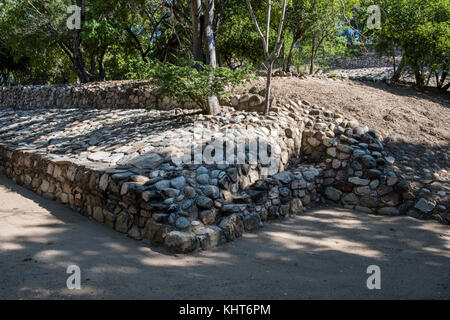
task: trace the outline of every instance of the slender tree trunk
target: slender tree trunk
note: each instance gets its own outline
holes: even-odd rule
[[[287,59],[285,45],[284,41],[283,40],[282,50],[281,48],[282,53],[283,67],[284,68],[282,68],[284,72],[288,72],[286,71],[287,67]]]
[[[84,61],[82,56],[81,43],[81,38],[80,31],[76,29],[74,39],[74,65],[75,71],[81,83],[86,83],[90,81],[90,78],[85,67]]]
[[[442,68],[442,73],[440,78],[438,82],[437,81],[437,86],[440,90],[443,87],[448,74],[448,72],[444,70],[448,69],[447,68],[447,66],[445,63]]]
[[[265,106],[264,113],[267,114],[269,113],[271,105],[271,99],[270,101],[271,95],[271,82],[272,78],[273,62],[272,62],[268,65],[267,70],[267,78],[266,87],[265,102]]]
[[[416,84],[419,86],[423,86],[424,84],[424,80],[423,75],[419,67],[417,66],[415,66],[414,69],[414,73],[416,81]]]
[[[444,71],[443,71],[439,80],[439,74],[436,74],[436,78],[437,84],[438,89],[445,91],[447,91],[448,90],[450,86],[450,82],[445,85],[444,84],[446,79],[448,75],[448,72]],[[444,65],[443,70],[447,69],[446,68],[446,65]]]
[[[219,54],[221,53],[219,53],[217,61],[219,66],[219,67],[223,67],[224,65],[222,57],[223,56]]]
[[[312,52],[310,62],[310,68],[309,73],[311,76],[314,72],[314,59],[315,57],[314,52]]]
[[[215,42],[213,29],[214,9],[214,0],[206,0],[206,16],[205,21],[206,25],[205,30],[205,35],[207,43],[207,47],[208,59],[209,64],[215,69],[217,65],[216,50],[216,46]],[[220,105],[217,96],[212,95],[208,97],[208,102],[207,111],[209,115],[214,115],[220,112]],[[214,74],[211,75],[211,80],[213,80]]]
[[[286,69],[285,71],[288,72],[290,71],[290,68],[292,61],[294,50],[296,44],[299,39],[300,38],[294,37],[293,42],[288,54]]]
[[[310,65],[310,69],[309,73],[312,75],[314,71],[314,66],[315,50],[314,51],[316,39],[316,35],[317,34],[313,33],[312,44],[311,54]]]
[[[99,80],[101,81],[105,81],[106,79],[106,73],[104,67],[104,58],[106,54],[107,49],[103,49],[100,54],[100,55],[98,59],[98,64]]]
[[[394,75],[396,71],[396,60],[395,49],[395,45],[393,48],[393,55],[392,53],[393,59],[393,63]]]
[[[93,76],[91,77],[95,78],[96,68],[98,56],[98,50],[94,53],[93,53],[90,59],[90,66],[89,73]]]
[[[403,71],[405,64],[405,60],[403,56],[400,62],[391,79],[391,80],[395,82],[399,81],[401,75]]]
[[[269,113],[271,102],[270,98],[271,82],[273,64],[279,56],[280,54],[282,43],[282,34],[287,2],[287,0],[284,0],[283,3],[282,12],[278,29],[274,52],[271,57],[269,50],[269,38],[270,30],[271,8],[271,0],[267,0],[268,9],[267,13],[266,26],[266,35],[263,34],[257,20],[252,7],[250,0],[246,0],[252,19],[263,44],[264,52],[266,58],[267,72],[266,95],[265,110],[265,114]]]
[[[433,74],[433,70],[430,70],[428,77],[427,76],[426,86],[428,86],[430,81]]]

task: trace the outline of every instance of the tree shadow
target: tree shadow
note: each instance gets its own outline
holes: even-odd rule
[[[419,99],[424,99],[441,105],[446,108],[450,108],[450,92],[440,90],[434,87],[418,87],[411,84],[397,83],[388,84],[383,81],[372,82],[374,81],[363,81],[353,80],[363,85],[376,89],[382,90],[394,95],[408,97],[413,97]]]
[[[16,299],[30,298],[69,299],[218,299],[389,299],[422,298],[445,299],[450,297],[449,283],[450,239],[446,227],[433,222],[424,222],[408,217],[381,217],[352,212],[338,208],[315,208],[295,217],[272,221],[258,231],[246,234],[242,238],[211,250],[184,255],[174,255],[152,244],[137,242],[102,225],[81,217],[62,205],[45,199],[1,177],[1,193],[9,192],[11,197],[19,195],[26,210],[15,210],[14,216],[0,214],[3,227],[0,271],[6,276],[0,278],[0,297]],[[82,289],[71,291],[66,288],[66,268],[74,263],[82,269]],[[380,266],[382,273],[382,290],[367,290],[367,267],[374,264]]]

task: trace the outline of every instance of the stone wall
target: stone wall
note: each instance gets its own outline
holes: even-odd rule
[[[59,85],[25,86],[0,87],[0,108],[4,107],[19,108],[80,108],[115,109],[134,108],[144,108],[149,107],[155,104],[156,99],[153,93],[153,88],[147,84],[136,81],[112,81],[110,82],[98,82],[86,84],[74,85]],[[173,107],[176,103],[167,98],[159,102],[159,107]]]
[[[199,248],[205,249],[236,238],[244,232],[260,227],[261,221],[277,215],[278,211],[252,206],[251,199],[244,192],[261,178],[262,163],[237,165],[174,164],[174,155],[177,151],[168,152],[168,147],[185,146],[188,129],[172,129],[166,127],[152,139],[164,142],[158,149],[153,142],[127,140],[127,135],[133,139],[136,133],[146,136],[154,132],[157,127],[178,121],[168,117],[183,113],[177,110],[164,113],[137,111],[123,113],[122,111],[32,110],[15,111],[10,109],[3,111],[0,121],[0,170],[16,182],[49,199],[56,200],[87,216],[135,239],[147,239],[177,252],[187,252]],[[239,129],[244,127],[249,130],[242,133],[238,130],[233,132],[250,141],[254,135],[263,137],[275,129],[280,147],[276,173],[290,165],[292,159],[298,159],[301,146],[303,123],[298,119],[282,117],[282,113],[265,117],[255,114],[226,114],[210,117],[187,112],[183,124],[202,120],[207,125],[216,126],[226,124],[224,129]],[[204,150],[210,142],[207,137],[205,141],[200,141]],[[281,207],[281,215],[295,211],[301,207],[287,212],[285,207]],[[118,145],[113,145],[120,136],[126,141]],[[148,117],[152,124],[143,129]],[[122,159],[112,162],[116,155],[121,155]],[[143,121],[138,124],[136,117]],[[49,119],[57,120],[53,124]]]

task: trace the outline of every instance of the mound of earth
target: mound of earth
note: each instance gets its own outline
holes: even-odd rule
[[[413,88],[396,86],[389,86],[382,82],[370,83],[341,79],[285,77],[274,77],[273,82],[272,93],[276,99],[277,103],[283,104],[290,100],[296,101],[300,100],[308,102],[358,120],[361,124],[377,131],[388,152],[397,159],[396,164],[405,178],[418,181],[423,186],[432,187],[438,183],[440,188],[450,193],[450,94],[439,92],[431,88],[420,91]],[[265,78],[260,78],[248,82],[245,86],[235,89],[233,94],[243,94],[249,91],[259,92],[265,88]]]

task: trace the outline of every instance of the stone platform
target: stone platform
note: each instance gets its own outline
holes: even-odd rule
[[[353,120],[303,101],[291,102],[287,105],[277,105],[266,117],[256,112],[236,111],[230,108],[216,116],[205,116],[194,110],[147,111],[142,109],[54,109],[48,108],[24,109],[0,108],[0,170],[17,182],[48,198],[57,200],[68,205],[73,209],[137,240],[147,239],[176,252],[189,252],[199,248],[205,249],[239,237],[245,232],[261,227],[265,221],[301,213],[305,207],[317,203],[330,202],[369,213],[389,215],[412,214],[423,217],[441,214],[443,221],[448,218],[445,206],[425,198],[417,198],[409,182],[402,179],[391,167],[395,160],[386,153],[375,132]],[[224,153],[208,152],[211,146],[226,146]],[[261,149],[270,157],[270,163],[262,163]]]

